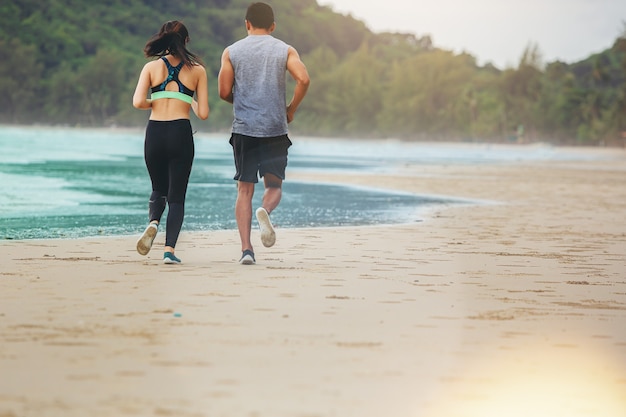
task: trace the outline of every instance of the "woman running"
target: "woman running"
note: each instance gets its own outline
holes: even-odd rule
[[[189,112],[193,110],[197,117],[205,121],[209,115],[208,91],[206,70],[200,58],[185,47],[189,41],[188,29],[180,21],[168,21],[161,28],[147,43],[144,48],[145,57],[158,58],[146,64],[141,71],[133,98],[133,107],[140,109],[151,109],[145,135],[144,152],[145,161],[152,185],[152,191],[149,203],[149,224],[137,242],[136,249],[142,255],[148,255],[157,234],[159,223],[166,207],[168,207],[165,244],[163,262],[167,264],[178,264],[182,262],[175,254],[175,248],[183,222],[185,197],[194,156],[194,143]]]

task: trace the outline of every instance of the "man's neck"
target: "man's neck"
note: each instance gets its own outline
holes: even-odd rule
[[[260,28],[253,28],[249,30],[248,31],[248,35],[256,36],[261,35],[269,35],[272,33],[269,30]]]

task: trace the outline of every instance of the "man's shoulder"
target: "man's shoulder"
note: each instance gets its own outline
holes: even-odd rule
[[[275,44],[279,44],[289,46],[287,43],[282,40],[271,35],[251,35],[253,36],[248,36],[238,40],[231,44],[228,48],[235,47],[241,45],[245,45],[249,44],[254,45],[260,43],[266,42]]]
[[[276,43],[288,47],[291,46],[284,41],[280,39],[273,36],[270,36],[273,40]]]
[[[236,41],[231,44],[226,48],[227,50],[242,44],[247,38],[243,38]]]

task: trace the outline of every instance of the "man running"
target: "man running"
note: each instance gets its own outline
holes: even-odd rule
[[[264,193],[261,206],[255,211],[261,232],[261,239],[264,246],[273,247],[276,238],[274,229],[269,216],[278,205],[282,195],[282,183],[285,178],[288,150],[292,143],[288,136],[288,125],[294,118],[295,112],[306,94],[310,82],[308,72],[296,49],[271,35],[276,27],[273,10],[268,4],[258,2],[249,5],[245,18],[245,23],[248,35],[225,49],[221,59],[221,67],[218,78],[218,87],[220,98],[232,104],[234,117],[230,142],[232,146],[236,171],[234,179],[238,181],[238,192],[235,208],[235,214],[241,241],[242,256],[239,263],[247,265],[256,263],[251,239],[252,201],[255,185],[261,176],[264,181]],[[286,103],[286,71],[296,82],[294,93],[290,103]]]

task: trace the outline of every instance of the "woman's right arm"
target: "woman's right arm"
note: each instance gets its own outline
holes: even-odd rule
[[[151,109],[151,100],[147,98],[149,89],[151,84],[150,75],[149,68],[148,70],[149,63],[143,66],[143,68],[140,74],[136,88],[133,97],[133,106],[138,109]]]

